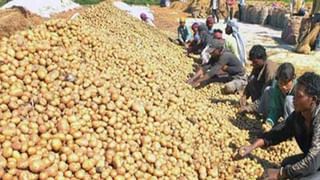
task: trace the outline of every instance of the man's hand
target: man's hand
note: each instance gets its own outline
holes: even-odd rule
[[[196,81],[189,84],[194,88],[196,88],[200,86],[200,82],[198,81]]]
[[[240,106],[241,108],[245,106],[246,106],[247,101],[247,97],[244,95],[242,95],[240,99]]]
[[[251,153],[252,150],[254,150],[254,146],[252,145],[248,145],[250,146],[245,146],[241,147],[238,151],[238,154],[242,157],[244,157]]]
[[[228,65],[224,65],[222,68],[222,70],[226,72],[228,67]]]
[[[280,179],[280,170],[278,169],[273,169],[269,168],[271,169],[267,169],[264,171],[263,178],[265,180],[276,180]]]

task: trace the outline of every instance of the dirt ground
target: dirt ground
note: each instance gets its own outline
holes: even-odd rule
[[[21,7],[20,7],[15,8],[2,10],[0,10],[0,38],[5,37],[7,37],[11,35],[17,31],[24,30],[40,24],[47,20],[37,15],[33,14]],[[51,19],[55,19],[60,18],[66,19],[70,18],[76,13],[80,13],[85,10],[85,6],[81,8],[75,9],[65,12],[60,13],[53,15]]]
[[[9,36],[16,31],[21,30],[27,29],[35,25],[41,24],[43,20],[42,18],[27,11],[22,8],[12,8],[14,9],[1,10],[0,13],[0,38],[3,37],[7,37]]]
[[[183,12],[183,8],[179,9],[180,8],[164,8],[157,6],[151,6],[151,10],[154,12],[155,22],[154,22],[156,26],[160,29],[164,31],[167,31],[172,33],[176,33],[177,29],[178,21],[179,23],[179,18],[184,17],[190,17],[190,14],[185,12]]]

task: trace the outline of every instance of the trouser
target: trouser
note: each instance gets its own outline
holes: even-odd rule
[[[231,6],[227,5],[227,14],[226,21],[234,19],[233,18],[233,8],[234,10],[233,6]]]
[[[238,17],[239,21],[243,21],[243,10],[244,6],[243,6],[239,4],[238,3],[239,15],[239,19]]]
[[[315,13],[312,19],[312,23],[314,24],[320,22],[320,13],[316,13],[316,15]]]
[[[179,39],[177,39],[176,42],[180,45],[182,46],[186,44],[186,42]]]
[[[263,92],[261,97],[260,98],[258,107],[257,111],[258,113],[263,115],[264,118],[266,118],[268,114],[269,110],[269,105],[272,91],[272,87],[270,86],[269,86],[265,88]]]
[[[233,78],[231,81],[226,83],[222,91],[223,91],[224,94],[233,94],[241,91],[244,90],[244,89],[247,84],[247,78],[244,76],[240,76]]]
[[[247,78],[244,76],[239,76],[233,77],[228,75],[224,75],[222,76],[216,76],[204,82],[203,83],[202,85],[204,86],[214,82],[225,83],[224,87],[222,88],[222,92],[225,94],[231,94],[239,92],[244,89],[247,83]]]
[[[281,166],[284,167],[288,165],[292,165],[298,162],[304,158],[304,154],[299,154],[297,155],[291,156],[286,158],[282,161]],[[307,180],[319,180],[320,178],[320,169],[315,173],[304,177],[300,177],[294,178],[292,179]]]
[[[218,9],[212,9],[212,16],[214,19],[215,17],[217,21],[215,22],[219,23]]]
[[[197,44],[193,42],[192,42],[187,51],[188,51],[188,53],[198,54],[202,54],[201,53],[204,48],[202,43],[198,44]]]

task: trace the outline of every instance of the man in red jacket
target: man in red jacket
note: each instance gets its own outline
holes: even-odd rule
[[[236,0],[226,0],[227,14],[227,16],[225,22],[229,21],[227,20],[232,20],[233,16],[233,12],[235,4],[236,4]]]

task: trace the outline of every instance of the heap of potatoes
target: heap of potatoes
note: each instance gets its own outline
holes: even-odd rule
[[[185,83],[188,73],[192,72],[192,59],[186,57],[182,49],[170,43],[162,32],[146,25],[116,9],[108,1],[87,9],[80,18],[72,21],[58,20],[49,21],[31,30],[22,31],[0,41],[0,179],[59,179],[182,179],[255,179],[262,175],[263,169],[259,158],[269,160],[277,165],[283,157],[293,153],[297,147],[291,142],[284,143],[272,149],[254,151],[256,158],[246,158],[238,161],[234,158],[238,147],[248,144],[251,129],[257,128],[259,123],[246,117],[238,119],[235,114],[237,108],[234,103],[240,98],[236,95],[222,96],[220,92],[220,85],[211,85],[200,90],[195,90]]]

